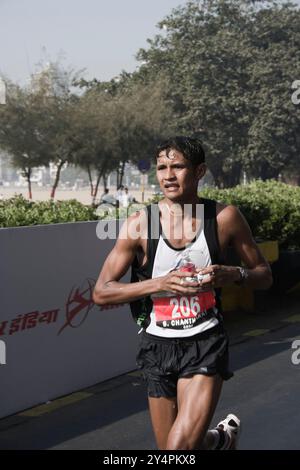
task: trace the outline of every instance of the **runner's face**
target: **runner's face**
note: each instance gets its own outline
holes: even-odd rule
[[[205,172],[202,163],[196,167],[193,167],[189,161],[185,158],[181,152],[171,149],[169,152],[168,157],[166,150],[162,151],[158,156],[156,170],[157,178],[164,196],[169,199],[176,201],[188,196],[193,196],[197,193],[198,181]]]

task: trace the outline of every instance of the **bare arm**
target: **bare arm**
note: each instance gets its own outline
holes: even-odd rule
[[[236,206],[230,205],[224,209],[224,213],[221,220],[224,225],[224,230],[227,230],[230,235],[230,240],[237,253],[246,266],[248,274],[246,285],[258,290],[262,290],[267,289],[271,286],[273,281],[271,269],[269,264],[262,254],[254,240],[249,226],[245,218]],[[225,284],[232,283],[240,279],[240,275],[238,269],[233,266],[211,266],[199,272],[208,273],[215,271],[216,275],[212,285],[215,287],[220,287]],[[204,284],[212,282],[212,278],[202,282]]]
[[[237,253],[248,269],[249,276],[247,280],[247,285],[260,290],[268,289],[272,284],[273,281],[272,276],[272,272],[269,264],[262,254],[253,237],[249,226],[246,220],[239,210],[235,206],[230,206],[232,214],[232,220],[233,224],[232,243]]]
[[[186,273],[179,272],[175,272],[156,278],[134,283],[123,283],[118,280],[126,274],[131,265],[139,247],[141,246],[140,238],[136,238],[132,237],[132,233],[137,225],[139,215],[134,214],[124,222],[115,246],[106,259],[95,286],[93,294],[93,302],[99,305],[114,304],[129,302],[155,293],[166,291],[183,294],[194,294],[196,291],[195,283],[184,282],[180,284],[180,278],[186,276]]]

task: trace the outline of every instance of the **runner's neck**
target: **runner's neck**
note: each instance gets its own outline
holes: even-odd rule
[[[177,216],[181,216],[181,218],[184,214],[184,206],[187,205],[192,205],[193,215],[193,216],[196,215],[196,208],[197,204],[201,204],[202,203],[202,199],[197,196],[196,195],[196,199],[185,200],[184,202],[170,202],[166,199],[164,199],[159,203],[159,207],[162,208],[162,206],[167,208],[169,214],[176,217]],[[181,206],[181,210],[179,211],[177,206]],[[173,205],[173,210],[172,208]]]

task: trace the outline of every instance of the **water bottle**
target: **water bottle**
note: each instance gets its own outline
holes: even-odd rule
[[[191,273],[195,271],[196,267],[194,263],[191,259],[189,249],[182,254],[182,255],[176,267],[176,269],[180,270],[181,271],[186,271],[187,273]],[[205,274],[196,273],[192,276],[188,276],[184,278],[187,282],[197,282],[199,283],[211,275],[207,274],[209,273]]]
[[[183,271],[188,273],[192,273],[194,272],[196,267],[194,263],[191,259],[189,251],[185,251],[182,255],[176,267],[179,271]],[[197,275],[193,275],[195,276],[188,276],[183,279],[188,282],[198,282],[198,278]]]
[[[190,250],[185,250],[187,251],[183,252],[174,269],[175,270],[186,272],[187,276],[183,278],[188,282],[198,282],[198,283],[210,275],[206,274],[195,273],[194,272],[196,267],[190,256]],[[152,297],[173,297],[175,293],[164,291],[159,293],[155,293]],[[188,275],[190,272],[195,274],[193,275]],[[201,291],[201,287],[199,287],[199,291]]]

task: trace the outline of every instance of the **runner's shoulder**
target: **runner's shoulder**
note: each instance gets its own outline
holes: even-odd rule
[[[124,238],[124,235],[136,245],[140,245],[141,238],[147,238],[147,215],[145,210],[139,209],[134,212],[128,216],[123,225],[120,233],[121,233]]]
[[[218,224],[232,226],[240,222],[243,217],[238,207],[232,204],[227,204],[216,201],[216,214],[218,222]]]
[[[229,217],[231,216],[232,212],[236,210],[237,209],[236,206],[235,206],[231,204],[226,204],[222,202],[216,200],[216,212],[218,216],[221,213],[226,216]]]
[[[131,213],[127,218],[127,223],[130,225],[144,222],[145,219],[146,221],[147,216],[145,207],[141,209],[138,209]]]

